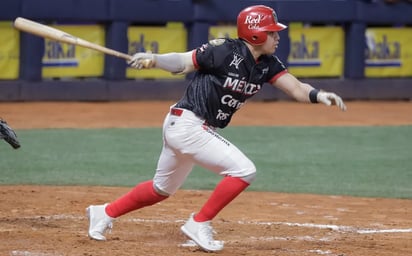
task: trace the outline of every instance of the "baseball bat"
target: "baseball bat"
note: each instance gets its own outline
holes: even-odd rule
[[[14,27],[19,30],[32,34],[45,38],[69,44],[76,45],[94,50],[110,55],[117,57],[122,58],[128,61],[131,60],[132,56],[91,42],[74,36],[61,30],[45,25],[41,24],[25,18],[17,17],[14,22]]]

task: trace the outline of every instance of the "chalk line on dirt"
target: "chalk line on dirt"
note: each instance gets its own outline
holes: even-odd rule
[[[412,233],[412,228],[405,228],[383,229],[379,229],[361,228],[349,226],[339,225],[324,224],[304,223],[280,222],[272,222],[250,221],[238,221],[235,223],[242,225],[262,225],[266,226],[275,225],[285,226],[300,227],[322,229],[327,229],[339,232],[350,233],[367,234],[390,233]],[[55,220],[62,220],[67,219],[82,220],[86,218],[82,216],[76,215],[67,215],[62,215],[37,216],[29,217],[23,217],[23,219]],[[158,223],[162,224],[173,223],[183,223],[187,220],[161,220],[151,219],[131,218],[125,219],[127,218],[118,221],[124,221],[142,223]]]
[[[10,252],[10,256],[62,256],[62,254],[58,254],[46,253],[38,252],[24,251],[14,250]]]

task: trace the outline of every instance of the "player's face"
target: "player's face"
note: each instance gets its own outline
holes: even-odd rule
[[[267,39],[265,42],[262,46],[263,55],[264,54],[273,54],[278,46],[280,38],[278,32],[270,31],[271,32],[267,32]]]

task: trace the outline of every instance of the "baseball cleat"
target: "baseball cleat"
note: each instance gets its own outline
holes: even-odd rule
[[[96,240],[103,241],[107,239],[104,235],[104,234],[107,230],[111,231],[113,225],[112,220],[113,222],[113,218],[112,218],[106,214],[105,209],[108,204],[103,204],[105,205],[90,205],[86,210],[87,216],[89,219],[89,223],[88,236],[93,239]]]
[[[210,221],[202,222],[196,222],[193,218],[195,213],[192,213],[190,217],[186,223],[181,227],[182,232],[196,243],[200,247],[204,250],[210,252],[214,252],[222,250],[224,246],[224,241],[214,240],[213,237],[213,233],[215,233],[211,225],[210,226]]]

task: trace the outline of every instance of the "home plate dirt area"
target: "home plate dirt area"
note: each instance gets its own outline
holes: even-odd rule
[[[412,255],[412,199],[372,198],[246,191],[237,198],[217,216],[212,225],[217,232],[216,239],[225,241],[225,250],[213,254],[237,256],[241,255],[262,256],[272,255],[303,256],[327,255],[332,256],[386,256],[390,255],[403,256]],[[78,256],[107,255],[113,256],[150,255],[206,255],[197,247],[192,245],[180,231],[180,227],[193,211],[198,211],[211,191],[181,190],[170,198],[154,206],[127,214],[116,220],[112,231],[104,242],[91,240],[87,236],[88,221],[84,209],[90,204],[98,204],[113,200],[129,191],[129,187],[2,185],[0,189],[0,255],[13,256],[51,256],[74,255]],[[68,128],[135,127],[160,126],[171,102],[66,103],[1,103],[2,116],[16,129],[47,128]],[[276,102],[272,103],[248,103],[233,120],[234,125],[412,125],[412,104],[408,102],[348,102],[348,111],[344,113],[319,105],[309,106],[292,102]]]

